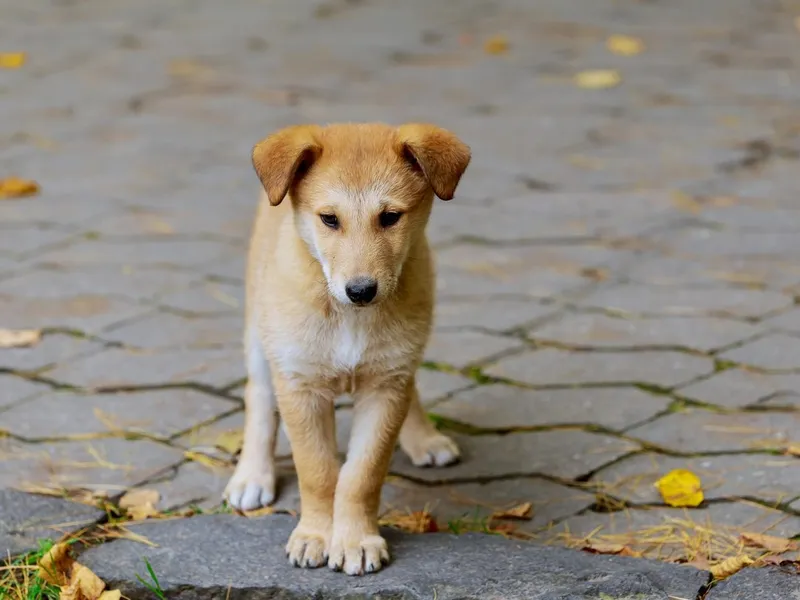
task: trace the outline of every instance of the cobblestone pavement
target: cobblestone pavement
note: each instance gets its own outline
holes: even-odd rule
[[[541,537],[634,531],[679,519],[790,536],[800,533],[800,461],[785,450],[800,440],[800,193],[799,165],[800,2],[772,0],[423,0],[229,1],[0,0],[0,51],[26,51],[27,63],[18,70],[0,70],[0,175],[35,179],[43,191],[36,197],[0,201],[0,328],[44,328],[43,340],[29,349],[0,349],[0,489],[28,486],[104,491],[116,495],[135,486],[159,489],[161,509],[217,505],[240,439],[243,366],[240,347],[244,252],[259,185],[247,158],[255,140],[288,123],[348,120],[433,121],[454,130],[473,147],[473,162],[454,201],[436,205],[430,229],[439,265],[437,326],[420,379],[425,403],[435,419],[459,438],[465,461],[447,470],[419,470],[397,455],[384,495],[385,509],[431,510],[442,523],[479,518],[502,506],[531,501],[535,517],[518,527]],[[704,480],[707,503],[691,512],[666,508],[652,483],[672,468],[690,468]],[[572,77],[588,69],[617,69],[623,80],[613,89],[582,89]],[[279,507],[297,508],[297,495],[286,440]],[[605,47],[611,34],[638,36],[646,49],[636,56],[618,56]],[[345,401],[339,409],[343,444],[351,409]]]

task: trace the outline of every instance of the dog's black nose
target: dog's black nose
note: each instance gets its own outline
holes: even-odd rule
[[[367,277],[359,277],[348,282],[345,288],[346,294],[351,301],[356,304],[367,304],[373,300],[377,293],[378,285],[375,280]]]

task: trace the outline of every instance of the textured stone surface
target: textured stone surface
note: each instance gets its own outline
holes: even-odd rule
[[[435,414],[477,427],[493,429],[508,429],[549,425],[580,424],[594,424],[613,429],[623,429],[654,416],[667,407],[670,401],[669,397],[650,394],[635,388],[609,389],[598,388],[566,389],[533,391],[499,384],[470,389],[457,394],[452,398],[436,406],[433,410]]]
[[[486,374],[535,386],[611,383],[623,384],[632,383],[645,383],[666,387],[672,387],[692,380],[713,370],[713,362],[706,358],[675,352],[571,352],[553,349],[544,349],[539,351],[521,354],[500,360],[483,370]]]
[[[404,455],[396,453],[392,468],[393,472],[426,481],[441,482],[492,477],[508,477],[512,475],[544,474],[555,477],[575,479],[594,470],[598,467],[637,449],[636,444],[608,436],[573,430],[562,431],[528,432],[501,435],[455,436],[462,450],[462,462],[443,469],[419,469],[413,467]]]
[[[60,437],[102,433],[142,433],[165,438],[175,435],[185,430],[190,423],[200,423],[213,419],[238,408],[235,402],[185,388],[105,395],[79,395],[61,392],[52,392],[24,403],[0,414],[0,428],[26,438]]]
[[[757,569],[746,569],[721,582],[711,589],[707,597],[708,600],[786,600],[800,597],[800,579],[793,570],[776,567]]]
[[[672,317],[637,319],[613,317],[601,314],[574,314],[532,329],[531,334],[536,340],[548,340],[580,348],[627,348],[682,347],[707,352],[728,346],[754,336],[760,332],[759,327],[738,321],[711,317],[705,318],[682,318]]]
[[[782,504],[798,496],[800,488],[800,461],[790,456],[775,456],[771,454],[756,454],[709,456],[689,458],[667,456],[655,453],[646,453],[627,458],[596,473],[590,481],[612,496],[634,504],[661,504],[663,500],[654,485],[656,481],[674,469],[689,469],[700,477],[705,498],[711,500],[730,498],[756,498],[772,504]]]
[[[425,353],[425,360],[436,363],[442,363],[459,368],[463,368],[478,363],[484,362],[496,355],[521,348],[523,344],[517,340],[510,338],[504,338],[476,332],[450,332],[436,331],[432,336]]]
[[[225,515],[134,526],[133,530],[157,544],[152,548],[121,540],[82,553],[81,561],[114,588],[118,587],[132,600],[144,599],[149,593],[134,577],[144,570],[143,557],[150,562],[166,594],[180,593],[183,598],[212,598],[228,589],[234,594],[246,592],[250,598],[266,598],[277,593],[287,598],[304,598],[321,592],[328,598],[370,598],[378,595],[413,600],[435,597],[455,599],[496,597],[511,600],[551,600],[562,598],[624,597],[632,594],[643,600],[661,600],[668,595],[693,599],[708,579],[707,573],[692,568],[617,557],[593,556],[565,549],[550,548],[478,534],[461,537],[444,534],[413,536],[387,533],[395,561],[382,573],[356,581],[324,569],[301,571],[289,566],[282,549],[295,521],[289,517],[274,516],[252,520]],[[482,564],[481,570],[462,568],[470,564]]]
[[[38,540],[58,538],[67,533],[78,530],[104,517],[104,512],[92,507],[48,496],[33,495],[13,490],[0,490],[0,550],[5,557],[38,549]]]
[[[761,404],[781,396],[800,393],[800,374],[780,374],[772,375],[741,369],[728,369],[701,381],[679,388],[679,394],[695,401],[731,408],[736,408]]]
[[[800,338],[781,334],[771,334],[724,353],[720,356],[724,359],[767,370],[795,370],[800,369]]]
[[[703,452],[738,451],[758,449],[779,449],[784,448],[798,437],[800,429],[800,414],[771,412],[723,414],[699,409],[687,409],[680,412],[667,415],[629,431],[629,435],[664,448],[683,453]]]

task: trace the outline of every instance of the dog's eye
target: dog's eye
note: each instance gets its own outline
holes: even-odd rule
[[[339,225],[339,221],[336,215],[330,214],[320,214],[320,218],[323,223],[328,227],[332,229],[338,229]]]
[[[398,212],[382,212],[379,216],[379,222],[382,228],[386,228],[390,227],[395,224],[401,219],[402,213]]]

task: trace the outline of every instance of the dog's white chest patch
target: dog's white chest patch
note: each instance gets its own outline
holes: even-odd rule
[[[332,354],[334,366],[343,369],[352,370],[361,362],[367,347],[368,335],[368,326],[354,314],[346,314],[340,323],[333,338]]]

